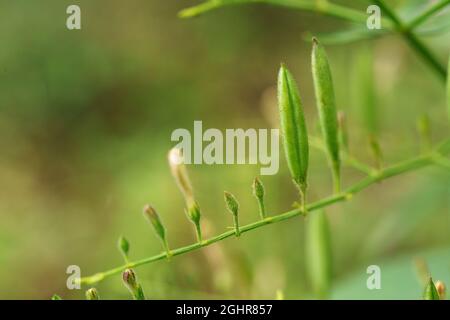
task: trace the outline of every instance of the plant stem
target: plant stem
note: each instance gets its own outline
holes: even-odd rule
[[[413,30],[416,28],[430,17],[445,7],[449,4],[450,4],[450,0],[442,0],[433,4],[426,10],[411,21],[407,24],[407,29],[409,30]]]
[[[431,52],[412,31],[408,26],[404,25],[400,18],[397,15],[389,6],[387,6],[384,0],[374,0],[374,4],[375,3],[382,9],[395,25],[397,31],[402,35],[412,48],[414,48],[416,51],[429,66],[440,76],[441,80],[446,81],[447,72],[445,67],[439,63],[438,59],[434,56]]]
[[[352,186],[339,193],[310,204],[306,206],[307,211],[311,212],[321,208],[329,206],[336,203],[349,200],[357,193],[378,182],[408,172],[413,171],[434,163],[435,156],[440,156],[436,151],[427,155],[424,155],[392,165],[364,178]],[[90,276],[79,279],[81,284],[92,284],[103,280],[108,277],[118,274],[128,268],[134,268],[166,258],[167,254],[165,252],[149,257],[117,267],[107,271],[98,273]],[[302,215],[303,212],[301,208],[297,208],[290,211],[245,225],[240,227],[240,234],[242,234],[261,227],[283,221]],[[233,236],[236,234],[236,230],[231,230],[206,240],[183,247],[172,250],[172,256],[178,256],[207,246]],[[450,150],[449,139],[439,146],[438,150],[444,154]]]

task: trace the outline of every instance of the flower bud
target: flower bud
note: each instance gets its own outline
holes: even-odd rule
[[[224,194],[225,203],[226,203],[228,210],[232,213],[235,227],[236,236],[240,237],[239,223],[238,216],[239,208],[239,204],[235,197],[230,193],[225,191]]]
[[[262,183],[258,177],[256,177],[253,182],[253,194],[256,198],[258,202],[259,207],[259,211],[261,219],[264,219],[266,215],[265,212],[264,199],[265,191],[264,187]]]
[[[180,149],[178,148],[174,148],[170,150],[168,157],[169,165],[173,176],[178,186],[184,197],[188,207],[194,202],[193,189],[190,182],[184,162],[184,158]]]
[[[96,288],[90,288],[90,289],[86,291],[86,299],[89,300],[99,300],[99,296],[98,292]]]
[[[234,215],[238,215],[239,205],[235,197],[230,193],[225,191],[224,193],[224,197],[228,210]]]
[[[147,219],[152,225],[155,231],[159,238],[163,240],[165,239],[165,229],[157,213],[154,208],[147,204],[144,208],[144,215]]]
[[[125,237],[121,236],[120,237],[118,241],[118,248],[119,250],[123,256],[126,262],[128,262],[128,258],[129,246],[130,248],[128,240]]]
[[[132,269],[126,269],[123,273],[122,275],[123,281],[125,285],[128,289],[132,295],[135,300],[145,300],[145,297],[141,286],[137,281],[136,275]]]
[[[445,284],[441,281],[437,281],[435,285],[435,286],[440,298],[440,300],[445,300],[446,298],[446,289]]]

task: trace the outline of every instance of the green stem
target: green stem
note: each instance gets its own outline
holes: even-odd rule
[[[409,30],[413,30],[423,23],[430,17],[442,9],[449,4],[450,4],[450,0],[441,0],[441,1],[431,5],[429,8],[412,20],[407,24],[407,29]]]
[[[237,238],[238,236],[239,238],[240,234],[239,219],[237,214],[235,215],[233,215],[233,219],[235,228],[235,234]]]
[[[373,0],[386,14],[391,20],[394,24],[397,31],[402,35],[412,48],[414,48],[416,51],[429,66],[440,76],[441,80],[446,81],[447,73],[446,69],[431,52],[412,31],[410,28],[403,24],[401,20],[393,10],[388,6],[386,4],[384,0]]]
[[[305,207],[310,212],[332,205],[336,203],[349,200],[357,193],[378,182],[404,173],[416,170],[431,164],[436,157],[435,152],[428,155],[423,155],[385,168],[376,173],[364,178],[352,186],[339,193],[310,204]],[[98,273],[90,276],[79,279],[82,284],[92,284],[103,280],[108,277],[118,274],[128,268],[133,268],[167,258],[165,252],[117,267],[107,271]],[[271,224],[281,222],[303,214],[301,207],[287,212],[255,222],[240,227],[240,234]],[[183,247],[172,250],[172,256],[178,256],[213,244],[235,235],[237,231],[231,230],[206,240],[202,241]],[[439,151],[449,151],[449,143],[447,141],[439,146]]]
[[[264,220],[266,218],[266,214],[265,207],[263,200],[260,201],[258,198],[258,203],[260,216],[261,220]]]

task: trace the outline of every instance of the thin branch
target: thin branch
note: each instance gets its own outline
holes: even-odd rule
[[[447,73],[446,69],[438,60],[434,55],[411,30],[406,26],[392,9],[386,4],[384,0],[374,0],[374,4],[375,3],[382,9],[395,25],[398,32],[402,35],[412,48],[414,48],[416,51],[429,66],[440,76],[441,80],[446,81]]]
[[[442,0],[439,2],[437,2],[433,4],[422,13],[410,21],[407,25],[407,29],[409,30],[413,30],[423,23],[429,18],[436,13],[450,4],[450,0]]]
[[[378,182],[401,174],[419,169],[434,163],[434,159],[436,159],[436,153],[432,153],[417,157],[385,168],[370,176],[365,177],[357,183],[338,194],[333,195],[308,205],[306,211],[311,212],[332,205],[336,203],[349,200],[357,193]],[[108,277],[118,274],[128,268],[133,268],[160,260],[165,259],[168,255],[164,252],[159,254],[139,260],[102,272],[86,277],[80,279],[80,284],[93,284],[101,281]],[[301,209],[299,208],[252,223],[240,227],[241,234],[245,233],[258,228],[290,219],[299,216],[303,214]],[[183,247],[172,250],[172,256],[178,256],[205,247],[223,240],[227,238],[235,236],[235,230],[230,230],[219,235],[203,241]],[[448,151],[445,147],[443,151]],[[444,142],[444,146],[448,145]]]

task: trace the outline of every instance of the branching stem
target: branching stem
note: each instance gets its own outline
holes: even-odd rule
[[[306,206],[307,211],[310,212],[326,207],[330,206],[336,203],[349,200],[357,193],[378,182],[401,174],[416,170],[435,163],[436,159],[441,157],[450,151],[450,140],[447,140],[439,145],[437,151],[395,164],[385,168],[364,178],[355,184],[339,193],[310,204]],[[86,277],[80,279],[81,284],[90,285],[101,281],[108,277],[118,274],[128,268],[135,268],[139,266],[148,264],[167,258],[167,253],[165,252],[139,260],[102,272]],[[263,219],[240,227],[240,235],[253,230],[271,224],[280,222],[302,215],[303,212],[301,208],[297,208],[290,211]],[[203,241],[172,250],[170,256],[176,256],[197,250],[236,235],[236,230],[230,230],[219,235]]]

